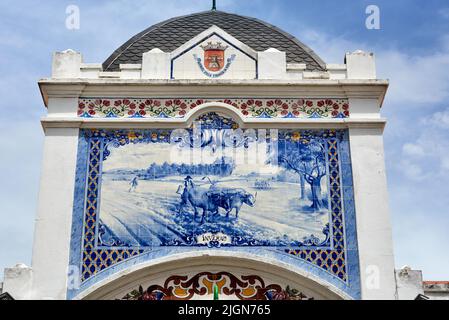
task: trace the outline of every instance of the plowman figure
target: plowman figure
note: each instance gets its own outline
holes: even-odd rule
[[[138,177],[136,177],[138,176],[134,177],[132,181],[130,182],[130,186],[131,186],[129,190],[129,192],[135,191],[138,185]]]

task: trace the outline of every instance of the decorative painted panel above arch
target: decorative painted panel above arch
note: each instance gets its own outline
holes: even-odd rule
[[[159,284],[156,283],[148,284],[145,288],[141,285],[128,293],[124,296],[118,298],[121,300],[157,301],[170,300],[180,301],[212,299],[214,297],[219,300],[240,300],[244,301],[253,300],[268,301],[275,300],[292,300],[296,301],[307,300],[314,300],[314,297],[309,297],[301,291],[288,285],[283,285],[276,283],[266,283],[263,277],[254,274],[244,275],[236,275],[226,271],[220,272],[203,272],[192,275],[174,275],[167,278]]]
[[[281,98],[262,99],[254,98],[225,98],[211,99],[210,98],[178,98],[174,99],[158,98],[125,98],[121,99],[101,98],[81,98],[79,101],[78,112],[78,116],[84,118],[133,118],[137,119],[142,118],[185,118],[201,106],[207,103],[219,102],[233,107],[238,111],[242,118],[271,118],[286,119],[291,118],[304,119],[323,118],[327,119],[338,118],[349,118],[350,114],[350,107],[347,99],[333,99]]]
[[[211,112],[203,115],[188,129],[103,130],[83,129],[80,134],[72,239],[71,265],[79,268],[80,288],[68,291],[71,298],[114,273],[136,264],[180,254],[185,255],[201,251],[246,253],[298,267],[320,278],[356,299],[360,297],[360,286],[351,164],[350,160],[348,134],[346,130],[295,130],[289,129],[241,130],[235,121],[223,115]]]

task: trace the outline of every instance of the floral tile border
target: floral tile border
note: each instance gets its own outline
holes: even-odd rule
[[[197,98],[184,98],[170,99],[148,98],[128,98],[120,99],[98,98],[80,98],[78,108],[78,116],[82,118],[185,118],[188,113],[203,104],[213,102],[218,102],[227,104],[235,108],[241,113],[242,117],[249,118],[295,118],[299,119],[322,118],[349,118],[350,114],[350,107],[347,99],[314,99],[292,98],[285,99],[281,98],[264,99],[241,98],[212,100]]]

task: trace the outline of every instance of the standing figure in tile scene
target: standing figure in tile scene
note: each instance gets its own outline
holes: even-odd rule
[[[339,64],[326,64],[313,50],[285,31],[258,19],[217,10],[214,0],[212,10],[176,17],[154,25],[132,37],[101,64],[84,63],[82,54],[71,50],[54,53],[51,76],[38,81],[47,114],[42,120],[45,137],[44,159],[35,232],[32,267],[16,266],[5,277],[3,289],[16,299],[119,300],[211,300],[218,296],[223,300],[345,300],[402,299],[397,290],[398,281],[407,281],[395,271],[383,147],[383,131],[387,121],[379,116],[389,85],[389,81],[377,78],[374,54],[361,51],[346,54]],[[376,291],[372,289],[365,270],[375,265],[379,281]]]
[[[130,187],[131,186],[129,190],[129,192],[135,191],[137,189],[138,185],[138,177],[136,177],[138,176],[134,177],[130,183]]]

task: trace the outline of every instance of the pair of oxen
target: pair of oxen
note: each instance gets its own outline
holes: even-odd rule
[[[226,217],[229,219],[231,212],[235,209],[236,217],[237,219],[242,207],[245,204],[253,208],[256,202],[257,194],[253,195],[245,190],[240,188],[225,188],[219,187],[209,179],[211,186],[207,188],[195,184],[191,176],[187,176],[184,181],[183,185],[179,186],[177,193],[181,195],[181,203],[179,209],[179,213],[181,213],[187,208],[190,203],[194,210],[194,219],[196,219],[199,213],[199,209],[202,209],[201,225],[207,220],[207,213],[210,212],[214,216],[218,216],[220,207],[226,211]]]

